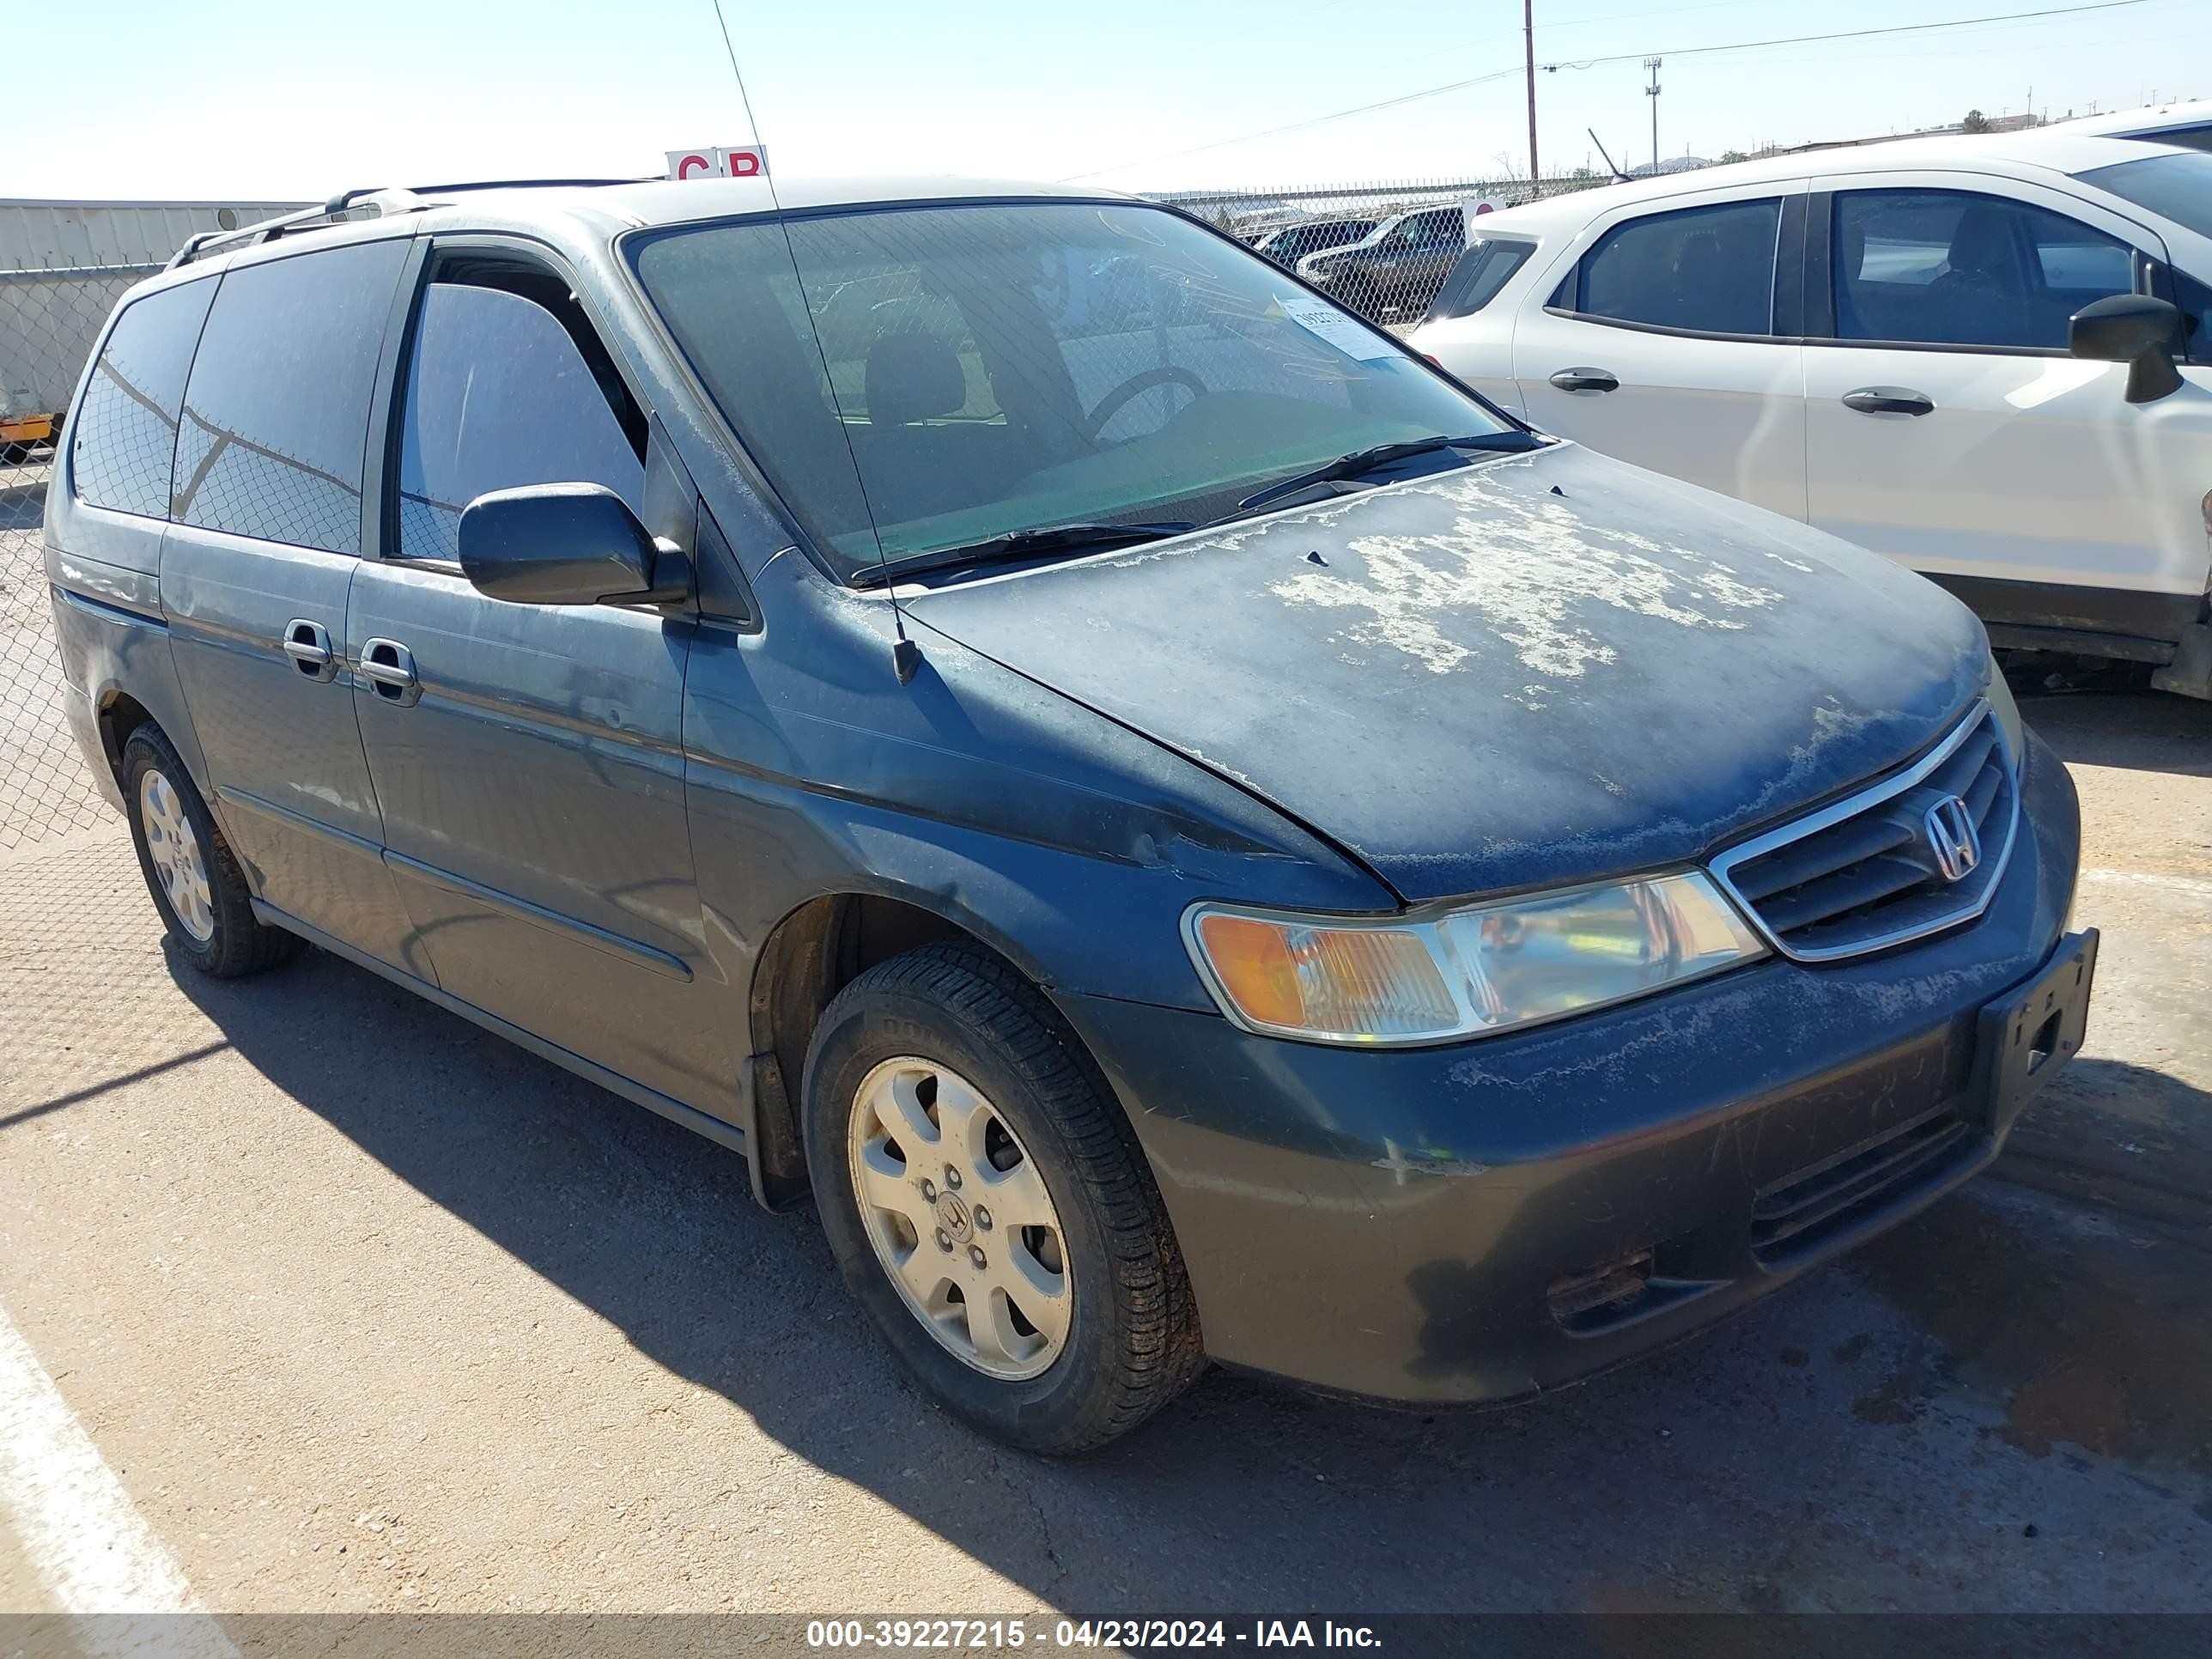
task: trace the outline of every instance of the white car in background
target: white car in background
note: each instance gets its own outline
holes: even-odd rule
[[[2090,134],[2140,138],[2189,148],[2212,150],[2212,100],[2196,100],[2165,106],[2110,112],[2069,120],[2063,129],[2069,134]]]
[[[2212,696],[2212,640],[2205,600],[2212,568],[2212,153],[2069,125],[2014,135],[1910,140],[1795,155],[1588,191],[1486,217],[1410,343],[1453,374],[1542,428],[1618,457],[1808,521],[1917,569],[1957,593],[1984,619],[1996,645],[2150,662],[2167,689]]]

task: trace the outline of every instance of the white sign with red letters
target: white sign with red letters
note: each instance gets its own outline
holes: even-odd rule
[[[668,178],[673,179],[733,177],[764,177],[769,170],[765,148],[758,144],[744,146],[710,146],[665,152]]]

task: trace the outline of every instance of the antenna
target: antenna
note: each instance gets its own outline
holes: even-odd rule
[[[1618,182],[1628,182],[1630,176],[1620,169],[1601,142],[1595,132],[1594,128],[1586,127],[1586,131],[1606,164],[1611,176]]]
[[[773,172],[763,170],[782,234],[802,309],[805,311],[833,402],[836,397],[819,335],[813,327],[811,312],[805,301],[805,287],[791,238],[788,222],[784,218]],[[911,683],[921,665],[922,653],[905,631],[902,608],[893,583],[884,587],[893,611],[896,637],[892,654],[895,674],[901,685]],[[766,142],[752,108],[720,0],[711,1],[754,143],[766,149]],[[867,502],[866,484],[841,414],[839,424],[864,503]],[[877,541],[879,566],[884,561],[880,540]],[[874,520],[872,503],[868,504],[872,531]]]

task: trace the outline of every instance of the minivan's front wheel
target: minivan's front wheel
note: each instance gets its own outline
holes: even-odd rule
[[[122,782],[136,848],[151,896],[177,949],[198,968],[216,977],[232,977],[269,968],[295,955],[302,942],[291,933],[261,924],[252,913],[250,891],[236,860],[169,739],[155,726],[143,724],[131,733],[124,748]]]
[[[879,963],[847,986],[824,1013],[810,1052],[804,1085],[807,1161],[823,1225],[848,1283],[908,1370],[949,1409],[994,1437],[1037,1453],[1080,1452],[1126,1432],[1178,1394],[1204,1365],[1197,1322],[1181,1258],[1149,1170],[1103,1080],[1047,1000],[1006,965],[971,947],[940,944]]]

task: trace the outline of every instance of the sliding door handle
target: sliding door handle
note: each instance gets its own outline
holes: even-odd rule
[[[421,690],[414,658],[407,647],[390,639],[373,637],[364,642],[357,668],[361,676],[371,684],[371,688],[380,700],[404,705],[414,703],[419,697]]]

